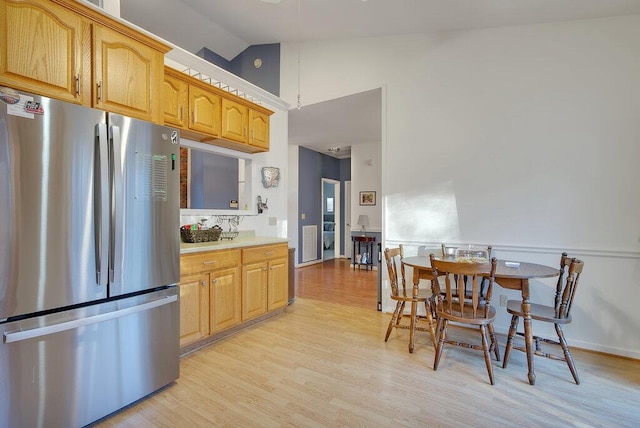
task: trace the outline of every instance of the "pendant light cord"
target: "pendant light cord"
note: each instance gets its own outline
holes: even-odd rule
[[[298,89],[297,98],[297,109],[300,110],[302,106],[301,102],[300,87],[300,45],[301,39],[300,41],[301,27],[301,0],[298,0],[297,15],[297,32],[298,32],[297,36],[298,40],[297,45],[297,91]]]

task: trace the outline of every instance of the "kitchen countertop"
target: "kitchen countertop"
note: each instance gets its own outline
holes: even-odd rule
[[[240,236],[232,240],[226,240],[197,243],[187,243],[181,242],[180,247],[180,253],[185,254],[224,249],[231,249],[263,245],[283,243],[287,243],[290,241],[285,238],[270,237]]]

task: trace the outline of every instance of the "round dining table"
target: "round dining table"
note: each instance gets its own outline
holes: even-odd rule
[[[527,262],[498,260],[495,276],[495,282],[500,286],[507,289],[520,290],[522,298],[522,306],[525,344],[528,368],[528,380],[531,385],[535,384],[535,377],[533,358],[533,337],[530,310],[530,288],[529,279],[536,278],[545,278],[558,276],[560,272],[559,267],[553,267]],[[432,281],[436,280],[430,262],[429,256],[414,256],[401,259],[404,265],[413,268],[413,295],[418,296],[419,283],[421,279]],[[411,324],[410,328],[409,351],[413,353],[415,329]],[[411,306],[411,319],[413,323],[417,309],[417,304],[415,300]],[[453,261],[455,257],[445,257]],[[432,331],[432,337],[436,333]]]

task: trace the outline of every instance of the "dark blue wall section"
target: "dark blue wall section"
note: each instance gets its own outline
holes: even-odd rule
[[[340,201],[341,211],[341,242],[336,242],[336,254],[344,254],[344,239],[350,239],[351,234],[346,225],[344,214],[345,210],[344,189],[344,182],[351,179],[351,159],[339,159],[304,148],[300,146],[299,151],[299,191],[298,196],[299,200],[299,248],[302,248],[302,226],[314,224],[318,226],[318,255],[321,256],[322,232],[323,220],[322,216],[324,203],[322,199],[322,178],[326,178],[340,181],[341,191]],[[302,260],[301,250],[298,254],[298,263]],[[300,216],[303,212],[306,217],[303,221]]]
[[[197,55],[210,62],[279,97],[280,81],[280,44],[264,44],[262,45],[254,45],[249,47],[235,57],[233,60],[229,61],[205,47],[200,50]],[[262,63],[260,67],[256,68],[253,62],[259,58]]]
[[[321,157],[322,161],[322,178],[327,178],[332,179],[338,181],[340,180],[340,160],[330,156],[318,153]]]
[[[280,81],[280,44],[251,45],[231,61],[233,72],[237,75],[259,87],[279,97]],[[261,64],[260,68],[255,68],[254,61],[260,58]]]
[[[301,147],[299,149],[299,192],[298,196],[299,222],[299,239],[298,248],[302,249],[302,227],[309,225],[318,225],[318,255],[320,255],[322,216],[321,184],[322,172],[322,159],[320,154],[314,151]],[[299,263],[302,259],[302,250],[297,254]],[[305,214],[305,219],[301,218],[300,214]]]
[[[190,180],[191,202],[190,207],[194,209],[208,209],[212,208],[225,209],[238,209],[228,207],[231,200],[237,201],[239,197],[238,192],[238,186],[239,168],[237,159],[205,152],[198,151],[198,156],[191,156],[191,176]],[[208,190],[214,188],[215,192],[204,190]]]
[[[231,62],[227,60],[223,57],[219,55],[205,47],[200,50],[200,51],[195,54],[209,62],[214,64],[232,73],[237,75],[232,68]]]
[[[345,200],[345,182],[351,180],[351,158],[340,159],[340,187],[341,191],[340,196],[340,202],[342,209],[340,214],[341,240],[339,247],[341,251],[341,254],[344,254],[345,240],[350,239],[350,229],[347,225],[347,222],[345,216],[346,209]]]

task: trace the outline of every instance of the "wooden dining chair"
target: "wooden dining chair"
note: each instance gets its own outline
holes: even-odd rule
[[[582,272],[584,262],[575,258],[570,258],[566,252],[561,255],[560,272],[556,287],[555,297],[553,306],[530,304],[530,312],[532,320],[554,324],[558,340],[543,338],[534,334],[533,338],[535,347],[534,354],[557,360],[566,361],[576,384],[580,384],[578,374],[561,326],[572,322],[571,310],[580,276]],[[523,332],[517,332],[518,321],[523,316],[521,300],[508,300],[507,305],[507,312],[513,315],[508,335],[503,364],[503,368],[507,367],[511,351],[515,349],[526,352],[526,347],[513,345],[515,335],[525,336]],[[543,352],[541,348],[541,342],[558,345],[562,348],[563,356]]]
[[[430,258],[434,276],[444,275],[445,290],[437,294],[437,300],[436,309],[438,320],[436,331],[438,339],[433,368],[437,370],[445,343],[483,351],[487,370],[491,385],[495,384],[490,353],[494,351],[497,361],[501,360],[497,341],[494,332],[493,323],[496,316],[496,310],[490,303],[497,262],[493,257],[490,263],[467,263],[444,260],[439,260],[431,253]],[[466,343],[448,339],[446,333],[451,322],[453,326],[465,325],[479,327],[481,335],[481,345]],[[455,291],[464,287],[463,283],[465,275],[470,285],[469,294],[457,295]],[[483,298],[480,293],[480,285],[484,277],[488,280]]]
[[[391,289],[391,299],[397,302],[387,329],[385,337],[385,342],[387,342],[391,332],[394,328],[399,329],[410,329],[413,324],[415,331],[429,331],[435,348],[435,327],[431,308],[432,290],[420,289],[418,296],[414,299],[412,284],[407,288],[405,276],[405,268],[402,262],[404,256],[402,243],[398,248],[386,248],[384,253]],[[420,304],[424,305],[425,311],[425,316],[415,314],[415,318],[412,323],[409,315],[404,313],[405,307],[407,303],[411,304],[415,301],[416,305]],[[418,320],[427,320],[428,327],[418,326]],[[410,323],[406,324],[401,323],[403,318],[408,318]]]
[[[460,247],[451,244],[441,243],[442,257],[445,258],[449,258],[453,261],[452,257],[454,257],[456,250]],[[487,257],[489,261],[492,256],[492,248],[491,244],[486,246],[480,246],[477,248],[482,249],[487,251]],[[483,279],[480,286],[480,296],[484,298],[484,292],[486,288],[487,284],[487,280]],[[465,291],[465,295],[469,296],[469,286],[466,276],[463,282]],[[453,294],[457,295],[457,291]],[[462,246],[465,247],[465,245]]]

